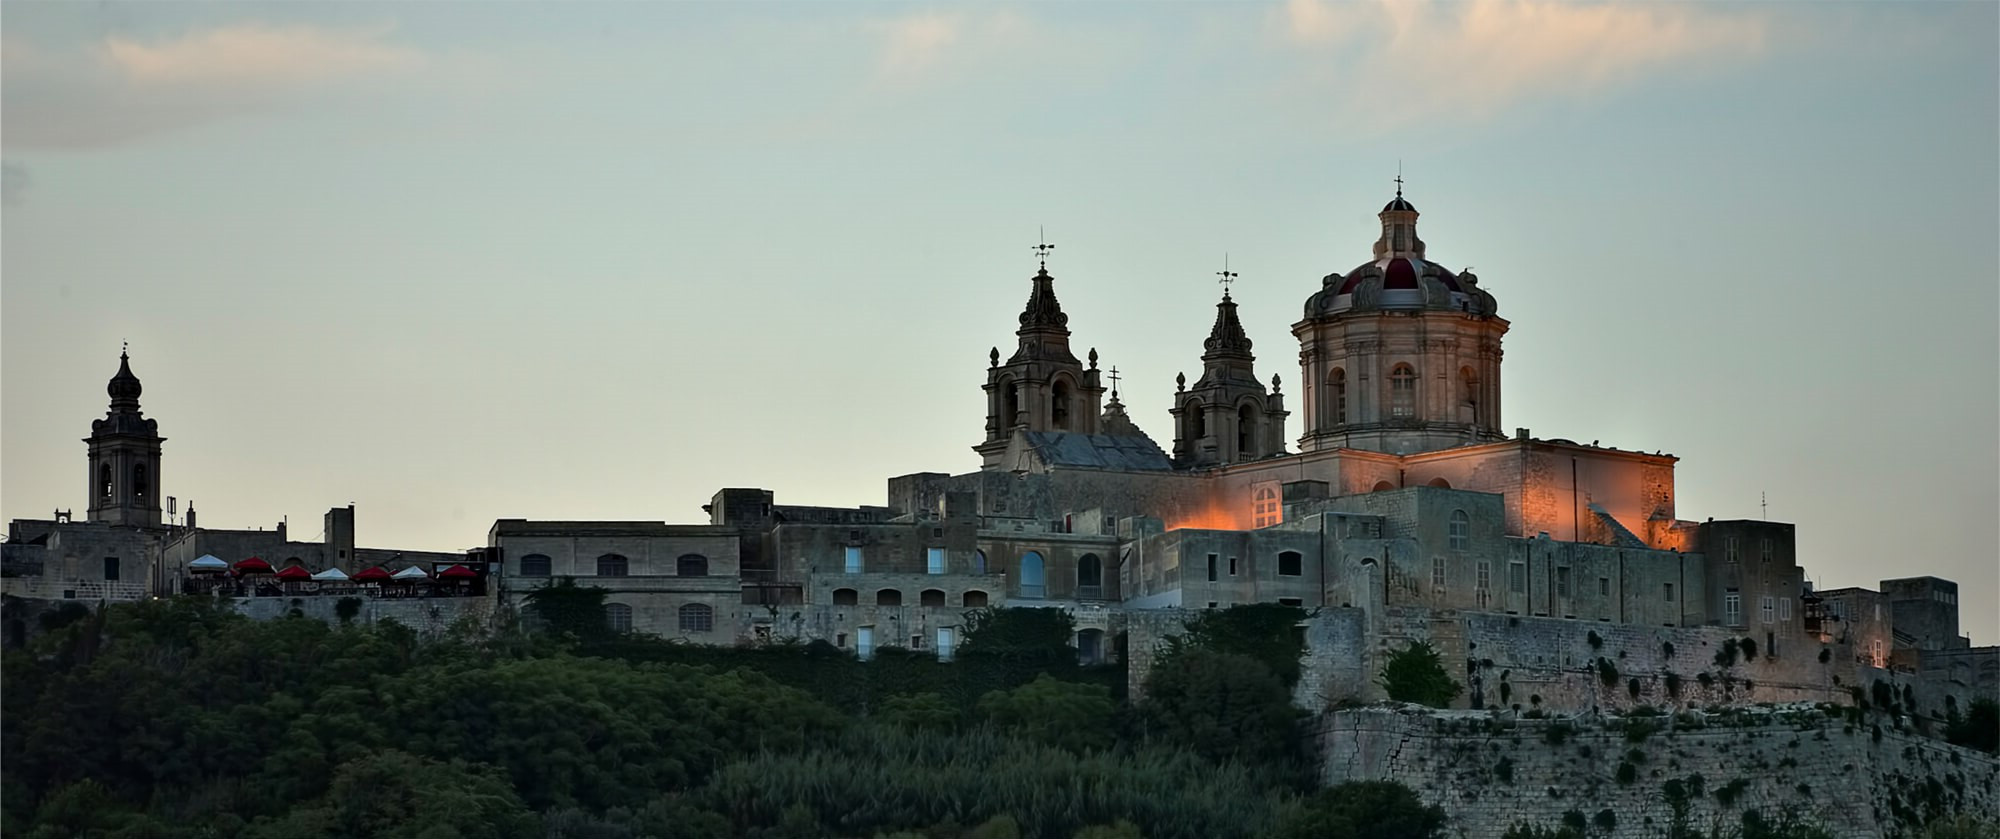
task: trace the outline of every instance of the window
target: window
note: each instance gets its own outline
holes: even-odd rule
[[[713,630],[714,616],[712,607],[698,603],[683,604],[678,611],[678,624],[681,632],[694,632],[705,633]]]
[[[1460,372],[1461,392],[1461,401],[1465,411],[1464,421],[1478,423],[1478,396],[1479,386],[1476,373],[1469,367],[1463,367]]]
[[[1302,554],[1294,551],[1285,551],[1278,554],[1278,575],[1283,576],[1302,576]]]
[[[1673,583],[1663,583],[1663,602],[1673,602],[1675,597]]]
[[[1725,625],[1733,627],[1742,626],[1742,609],[1741,596],[1736,589],[1728,589],[1725,595],[1724,608],[1724,617]]]
[[[986,592],[977,590],[966,591],[962,596],[962,605],[967,608],[985,608],[988,604],[988,595]]]
[[[1882,643],[1880,639],[1875,639],[1870,642],[1870,653],[1872,665],[1878,668],[1884,666],[1884,658],[1882,648]]]
[[[1476,570],[1476,590],[1483,592],[1490,589],[1490,563],[1483,561],[1477,563]]]
[[[1038,552],[1030,551],[1022,556],[1020,563],[1020,596],[1025,599],[1042,599],[1045,594],[1045,575],[1044,560]]]
[[[1448,540],[1450,549],[1458,551],[1464,551],[1469,549],[1469,537],[1470,527],[1468,514],[1461,510],[1454,510],[1450,517],[1448,528]]]
[[[1078,599],[1100,599],[1103,595],[1103,576],[1101,560],[1094,554],[1085,554],[1077,562],[1077,588],[1076,595]]]
[[[929,574],[936,575],[945,574],[947,569],[946,554],[946,549],[941,547],[932,547],[927,550],[927,570]]]
[[[114,557],[106,557],[103,561],[103,579],[106,581],[118,581],[120,578],[120,563],[118,558]]]
[[[975,550],[974,559],[974,566],[973,573],[982,575],[987,573],[987,558],[983,550]]]
[[[1447,568],[1446,560],[1442,557],[1433,557],[1432,582],[1434,591],[1442,593],[1446,590]]]
[[[1260,528],[1282,523],[1282,511],[1278,493],[1268,485],[1257,489],[1253,497],[1253,527]]]
[[[1206,577],[1208,582],[1216,582],[1218,579],[1218,564],[1219,556],[1216,554],[1208,554],[1206,560]]]
[[[632,610],[630,606],[622,603],[611,603],[605,605],[605,613],[608,629],[615,633],[628,633],[632,631]]]
[[[622,577],[628,575],[629,565],[627,558],[614,554],[608,554],[598,558],[596,572],[597,576],[611,576]]]
[[[1524,563],[1514,562],[1509,565],[1509,576],[1508,581],[1510,593],[1524,594],[1526,590],[1526,567]]]
[[[1242,458],[1253,458],[1258,455],[1254,447],[1255,433],[1255,417],[1250,405],[1246,404],[1239,407],[1238,415],[1237,442],[1238,456]]]
[[[1338,425],[1347,423],[1347,384],[1344,369],[1335,368],[1328,379],[1334,424]]]
[[[1104,655],[1104,631],[1097,629],[1085,629],[1076,634],[1079,663],[1087,666],[1102,664]]]
[[[1791,604],[1792,602],[1790,598],[1782,598],[1778,600],[1778,618],[1781,623],[1788,623],[1791,619]]]
[[[902,598],[900,590],[891,588],[879,590],[876,595],[876,605],[881,606],[902,606]]]
[[[1390,373],[1391,389],[1391,417],[1396,418],[1410,418],[1415,416],[1417,376],[1413,368],[1407,364],[1397,364]]]
[[[1238,558],[1233,556],[1228,558],[1228,574],[1235,577],[1238,573]]]
[[[947,601],[946,594],[943,590],[935,589],[928,589],[920,592],[920,605],[924,607],[944,607]]]
[[[1732,536],[1725,539],[1725,561],[1733,564],[1738,562],[1738,541],[1737,537]]]
[[[552,575],[551,560],[547,555],[531,554],[521,557],[519,565],[519,572],[522,577],[547,577]]]
[[[936,650],[938,661],[952,661],[955,653],[955,628],[949,627],[941,627],[936,630]]]
[[[921,650],[924,638],[921,634],[911,635],[910,648],[914,650]]]
[[[1190,415],[1189,423],[1192,430],[1191,439],[1200,440],[1207,436],[1205,409],[1200,401],[1191,399],[1183,410]]]
[[[1774,547],[1773,540],[1769,538],[1765,538],[1761,540],[1761,562],[1768,563],[1772,561],[1774,554]]]
[[[854,589],[843,588],[832,591],[833,604],[837,606],[843,605],[848,606],[858,605],[858,592]]]
[[[857,628],[857,657],[863,661],[871,660],[874,652],[874,628],[867,626]]]
[[[1051,427],[1057,430],[1068,430],[1069,426],[1070,406],[1070,389],[1066,379],[1058,379],[1052,388],[1051,399]]]
[[[101,464],[99,472],[100,493],[102,498],[108,501],[113,497],[113,473],[110,464]]]
[[[1278,603],[1282,606],[1301,607],[1304,601],[1300,598],[1279,598]]]
[[[844,560],[843,565],[844,573],[851,574],[858,574],[863,572],[863,559],[862,548],[858,546],[845,546],[844,551]]]
[[[708,559],[704,556],[697,554],[688,554],[679,557],[676,562],[676,572],[678,576],[689,577],[704,577],[708,575]]]
[[[1773,596],[1766,595],[1761,598],[1760,605],[1760,615],[1762,623],[1767,625],[1773,623],[1775,619],[1775,600]]]
[[[1566,567],[1558,567],[1556,570],[1556,592],[1558,598],[1570,598],[1570,569]]]
[[[146,500],[149,489],[147,467],[142,464],[134,466],[133,493],[134,501],[143,504]]]
[[[1610,597],[1609,577],[1599,577],[1599,597]]]

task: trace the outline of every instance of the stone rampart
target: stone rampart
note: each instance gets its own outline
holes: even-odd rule
[[[1869,715],[1855,722],[1846,708],[1805,704],[1653,717],[1606,717],[1590,714],[1527,720],[1509,712],[1437,711],[1409,706],[1350,709],[1326,713],[1317,724],[1324,783],[1386,779],[1401,782],[1451,814],[1450,835],[1498,836],[1517,823],[1556,827],[1570,814],[1595,824],[1591,836],[1627,839],[1656,838],[1675,817],[1678,797],[1691,824],[1704,830],[1718,821],[1733,827],[1750,808],[1772,817],[1789,810],[1843,837],[1888,837],[1940,815],[1964,812],[1986,815],[2000,812],[2000,759],[1906,731],[1887,715]]]
[[[358,597],[358,610],[351,620],[359,626],[392,619],[416,631],[420,637],[427,639],[439,637],[463,620],[482,631],[491,631],[496,613],[496,599],[489,597],[389,598]],[[328,597],[244,597],[232,599],[238,612],[257,620],[271,620],[287,616],[296,608],[301,616],[338,625],[340,620],[337,610],[339,602],[348,598]]]

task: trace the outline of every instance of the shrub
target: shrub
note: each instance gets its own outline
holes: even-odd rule
[[[1681,696],[1682,681],[1679,675],[1675,673],[1669,672],[1664,675],[1664,685],[1670,697],[1677,699]]]
[[[1739,778],[1715,789],[1714,793],[1718,803],[1725,807],[1730,807],[1734,806],[1748,786],[1748,780]]]
[[[1601,830],[1609,832],[1616,828],[1617,820],[1615,812],[1607,808],[1599,811],[1593,818],[1593,824]]]
[[[1525,824],[1517,824],[1502,835],[1501,839],[1585,839],[1582,830],[1566,825],[1558,828],[1541,827]]]
[[[1820,663],[1824,664],[1829,662],[1831,658],[1831,649],[1829,648],[1823,647],[1819,654],[1818,659]]]
[[[977,703],[979,712],[1001,728],[1037,742],[1078,752],[1108,748],[1113,740],[1111,721],[1115,708],[1108,689],[1102,686],[1058,681],[1045,673],[1032,682],[1011,691],[991,691]]]
[[[1448,707],[1450,703],[1462,690],[1461,686],[1450,678],[1434,648],[1427,642],[1420,641],[1389,655],[1378,681],[1392,700],[1410,702],[1440,708]]]
[[[1668,659],[1672,659],[1675,654],[1675,646],[1670,640],[1662,643],[1663,658]]]
[[[1184,634],[1167,639],[1161,658],[1166,659],[1188,649],[1197,648],[1246,656],[1262,664],[1288,688],[1295,686],[1300,676],[1300,657],[1304,651],[1304,639],[1295,627],[1308,616],[1304,609],[1294,606],[1264,603],[1233,606],[1226,609],[1204,610],[1186,622]]]
[[[1955,706],[1949,709],[1944,737],[1952,744],[1980,750],[1990,753],[2000,752],[2000,704],[1990,698],[1981,698],[1970,703],[1967,714],[1961,719]]]
[[[1629,762],[1621,762],[1616,771],[1616,779],[1618,783],[1628,785],[1634,782],[1637,777],[1637,767],[1633,764]]]
[[[1743,658],[1746,662],[1753,661],[1756,657],[1758,649],[1757,643],[1751,638],[1745,637],[1739,643],[1739,648]]]
[[[1714,659],[1714,663],[1721,668],[1731,667],[1735,664],[1739,650],[1739,643],[1737,639],[1726,639],[1716,653]]]
[[[1593,649],[1601,649],[1603,645],[1603,638],[1594,630],[1590,630],[1587,635],[1587,641]]]
[[[358,614],[363,604],[362,598],[353,596],[343,596],[336,601],[335,614],[344,625],[350,623]]]
[[[1615,664],[1609,658],[1599,657],[1596,662],[1596,667],[1600,679],[1606,688],[1616,687],[1620,675]]]
[[[1306,799],[1298,811],[1280,823],[1274,835],[1283,839],[1318,839],[1322,837],[1341,837],[1345,839],[1434,839],[1441,835],[1446,816],[1440,807],[1423,805],[1414,792],[1399,783],[1383,781],[1348,782],[1322,791]]]
[[[1271,671],[1252,657],[1197,648],[1179,655],[1171,668],[1154,667],[1147,679],[1147,700],[1143,710],[1153,727],[1169,742],[1176,743],[1216,760],[1284,761],[1296,755],[1301,739],[1295,735],[1298,716],[1291,703],[1290,693]]]
[[[1628,680],[1628,692],[1631,698],[1635,700],[1641,697],[1641,685],[1638,678],[1634,677]]]
[[[1496,777],[1504,783],[1512,784],[1514,776],[1514,765],[1512,759],[1507,757],[1502,757],[1495,765],[1493,770]]]

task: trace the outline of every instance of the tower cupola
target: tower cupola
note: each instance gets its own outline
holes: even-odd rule
[[[1239,275],[1226,267],[1217,273],[1225,287],[1210,334],[1203,343],[1202,375],[1190,388],[1182,377],[1174,397],[1175,438],[1173,450],[1175,464],[1186,467],[1206,467],[1259,459],[1284,452],[1284,411],[1282,396],[1274,390],[1267,392],[1254,371],[1253,345],[1240,322],[1237,304],[1227,288]]]
[[[104,418],[92,421],[91,436],[83,440],[88,446],[89,520],[129,526],[156,527],[161,524],[160,467],[162,437],[157,434],[157,421],[144,417],[140,409],[141,383],[130,367],[128,352],[121,350],[119,369],[106,385],[110,406]]]
[[[1018,318],[1017,348],[1002,364],[997,347],[990,353],[986,390],[989,409],[983,442],[972,448],[983,456],[983,468],[997,468],[1016,431],[1096,433],[1102,417],[1102,388],[1095,349],[1088,353],[1088,366],[1077,359],[1071,348],[1067,314],[1062,311],[1046,261],[1054,246],[1045,242],[1034,247],[1039,257],[1038,271],[1032,278],[1029,298]]]

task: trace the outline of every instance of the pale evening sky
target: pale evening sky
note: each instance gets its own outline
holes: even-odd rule
[[[1821,588],[1927,573],[1956,579],[1975,642],[2000,641],[1995,523],[2000,513],[2000,4],[1581,4],[1539,2],[1384,4],[7,3],[0,10],[0,146],[6,173],[0,216],[0,518],[85,508],[84,437],[125,340],[166,442],[162,487],[214,527],[269,527],[288,514],[299,537],[315,539],[325,508],[355,502],[364,546],[451,550],[480,544],[495,517],[704,521],[700,506],[720,486],[767,486],[786,504],[881,504],[888,475],[976,469],[987,347],[1011,345],[1039,225],[1058,246],[1050,266],[1078,345],[1120,368],[1134,419],[1166,446],[1174,373],[1197,370],[1225,251],[1262,375],[1298,379],[1291,325],[1322,276],[1366,260],[1400,159],[1433,260],[1476,269],[1508,320],[1503,424],[1536,434],[1679,455],[1678,508],[1683,519],[1769,517],[1798,524],[1801,561]]]

